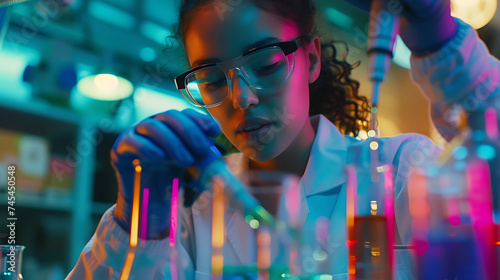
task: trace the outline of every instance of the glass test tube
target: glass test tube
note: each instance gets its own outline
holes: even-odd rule
[[[346,202],[348,246],[349,255],[348,270],[349,279],[393,279],[394,257],[393,249],[394,241],[394,213],[392,171],[391,165],[380,166],[376,170],[377,174],[373,177],[372,168],[361,168],[351,165],[346,168],[347,178],[347,202]]]
[[[179,279],[178,270],[178,260],[177,262],[178,254],[177,247],[179,243],[179,238],[181,231],[181,226],[179,223],[182,213],[182,207],[184,199],[184,190],[179,187],[179,178],[174,178],[173,181],[172,188],[171,209],[170,226],[169,247],[171,280],[175,280]]]
[[[212,273],[212,279],[222,279],[223,268],[224,264],[223,248],[225,241],[225,205],[226,203],[224,193],[224,189],[223,178],[215,177],[213,181],[213,189],[212,212],[212,253],[211,257]]]

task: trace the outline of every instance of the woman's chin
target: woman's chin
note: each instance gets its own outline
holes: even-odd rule
[[[268,161],[274,159],[280,155],[283,152],[282,149],[277,149],[276,145],[270,144],[265,144],[267,145],[262,145],[258,147],[253,147],[247,146],[246,149],[241,149],[240,151],[247,157],[252,160],[257,162],[261,162]]]

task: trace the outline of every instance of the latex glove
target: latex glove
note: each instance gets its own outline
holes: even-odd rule
[[[413,55],[422,56],[437,51],[449,41],[453,38],[457,31],[457,22],[451,15],[450,0],[384,0],[389,2],[390,7],[399,7],[393,9],[396,11],[401,10],[403,18],[401,22],[400,32],[400,36],[411,51]],[[347,2],[365,11],[369,12],[372,0],[344,0]]]
[[[114,217],[118,224],[129,233],[132,207],[135,169],[132,163],[134,159],[140,159],[142,168],[141,179],[141,193],[145,185],[150,189],[149,197],[147,239],[160,239],[168,236],[170,223],[170,211],[171,189],[173,178],[184,175],[186,167],[194,166],[199,160],[205,158],[210,152],[211,140],[207,137],[215,137],[220,133],[220,129],[212,118],[189,108],[181,112],[174,110],[167,111],[146,119],[126,130],[118,137],[111,150],[111,161],[118,180],[118,194]],[[164,163],[168,161],[168,166]]]

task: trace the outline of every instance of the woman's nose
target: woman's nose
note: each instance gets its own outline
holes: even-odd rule
[[[232,98],[233,106],[236,110],[245,110],[254,104],[254,106],[258,104],[259,100],[254,88],[244,79],[240,71],[235,69],[231,69],[228,74],[229,79],[231,83],[229,88],[230,92],[230,98]]]

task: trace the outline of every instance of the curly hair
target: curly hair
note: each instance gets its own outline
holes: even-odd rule
[[[345,59],[337,59],[337,53],[336,42],[331,42],[321,45],[322,53],[320,74],[317,80],[309,86],[310,90],[310,102],[309,115],[322,114],[338,127],[341,132],[347,135],[357,136],[361,130],[368,131],[371,106],[366,97],[358,94],[359,82],[350,77],[352,70],[358,66],[359,62],[352,64],[348,63]],[[346,48],[347,50],[347,45],[342,42]]]
[[[350,64],[343,58],[337,58],[337,50],[334,42],[322,44],[321,72],[317,80],[309,86],[310,92],[310,102],[309,115],[322,114],[338,127],[341,132],[347,135],[357,136],[360,130],[368,130],[370,113],[371,108],[367,98],[358,94],[359,82],[350,77],[352,71],[359,63]],[[299,28],[301,35],[308,36],[316,33],[316,7],[313,0],[251,0],[255,5],[264,10],[275,14],[282,18],[293,20]],[[183,0],[180,5],[178,22],[175,37],[185,46],[184,34],[188,24],[196,9],[202,4],[216,1],[220,3],[226,0]]]

